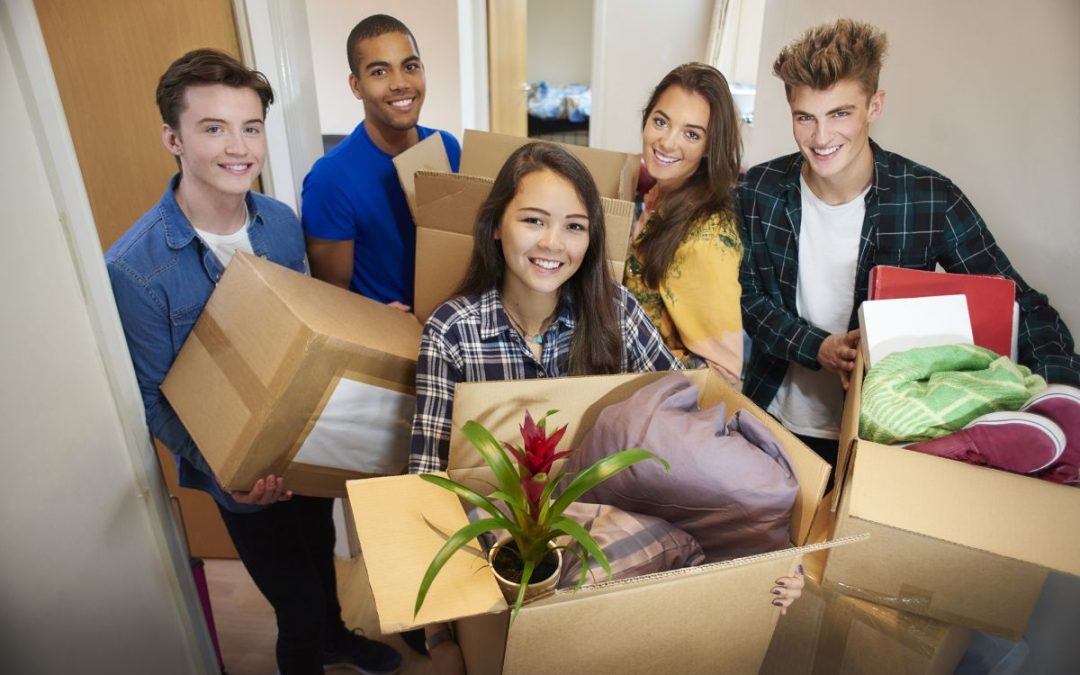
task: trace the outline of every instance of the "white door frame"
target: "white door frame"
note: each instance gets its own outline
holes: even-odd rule
[[[155,450],[147,432],[144,409],[108,278],[98,234],[46,46],[32,0],[8,0],[0,5],[0,26],[9,45],[20,89],[27,103],[37,145],[66,238],[74,270],[84,294],[95,339],[117,408],[139,492],[143,494],[155,543],[163,567],[171,573],[165,575],[178,617],[185,630],[182,637],[202,673],[217,673],[219,667],[191,573],[188,553],[175,519]]]

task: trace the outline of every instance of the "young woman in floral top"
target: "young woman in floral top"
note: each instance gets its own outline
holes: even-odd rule
[[[646,170],[657,183],[644,197],[643,209],[634,229],[623,280],[662,335],[670,351],[687,367],[710,366],[732,384],[738,384],[743,362],[739,272],[742,249],[736,216],[734,192],[741,158],[741,147],[736,112],[725,78],[714,68],[695,62],[679,66],[663,78],[653,92],[643,115],[643,157]]]

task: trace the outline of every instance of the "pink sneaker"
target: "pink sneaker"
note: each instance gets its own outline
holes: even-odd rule
[[[1052,421],[1040,415],[1022,412],[993,412],[975,419],[962,429],[947,436],[906,446],[910,450],[1024,474],[1035,473],[1048,468],[1061,457],[1066,445],[1066,438],[1062,429]]]
[[[1046,389],[1032,397],[1020,410],[1040,415],[1050,419],[1062,429],[1065,435],[1066,445],[1062,456],[1039,477],[1061,483],[1076,484],[1080,473],[1080,388],[1063,385],[1050,385]]]

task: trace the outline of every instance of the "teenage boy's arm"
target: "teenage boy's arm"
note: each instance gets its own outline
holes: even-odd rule
[[[304,179],[302,190],[302,223],[310,268],[313,277],[346,289],[350,286],[353,274],[356,226],[352,203],[337,183],[326,179],[326,172],[334,167],[318,163]]]
[[[779,297],[779,283],[775,280],[767,286],[767,281],[779,273],[774,269],[766,244],[764,223],[768,217],[785,217],[779,204],[773,204],[767,213],[754,197],[753,189],[742,185],[738,191],[741,213],[741,223],[744,252],[740,270],[741,298],[744,327],[753,340],[767,353],[778,358],[799,363],[811,369],[818,369],[822,345],[831,334],[810,324],[783,306]],[[790,260],[791,265],[797,264],[797,260]]]
[[[108,268],[113,290],[146,412],[147,424],[153,436],[161,440],[170,451],[183,457],[200,471],[209,475],[213,472],[160,390],[160,385],[173,362],[172,331],[166,308],[162,300],[153,296],[150,290],[137,283],[122,269],[111,263]]]
[[[1020,306],[1020,322],[1018,338],[1019,361],[1050,382],[1075,385],[1080,385],[1080,357],[1075,352],[1075,345],[1072,336],[1056,310],[1049,304],[1048,298],[1028,285],[1013,267],[1005,253],[1000,249],[980,216],[958,187],[952,184],[945,216],[945,240],[938,260],[948,272],[1001,275],[1013,279],[1017,286],[1017,300]]]

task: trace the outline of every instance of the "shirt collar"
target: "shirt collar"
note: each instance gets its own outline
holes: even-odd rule
[[[492,338],[505,331],[513,330],[501,301],[501,294],[497,289],[493,288],[481,293],[478,304],[480,323],[479,333],[482,339]],[[559,324],[567,330],[572,330],[575,324],[571,305],[566,296],[568,294],[563,294],[553,324]]]
[[[178,173],[171,179],[159,204],[160,211],[165,225],[165,236],[168,246],[173,249],[180,249],[190,244],[197,236],[194,228],[175,200],[175,192],[182,175]],[[245,200],[250,216],[250,228],[254,228],[262,221],[255,201],[250,190],[245,194]]]

